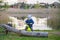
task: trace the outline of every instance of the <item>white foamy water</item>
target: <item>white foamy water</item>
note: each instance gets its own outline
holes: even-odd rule
[[[52,30],[52,28],[48,26],[47,25],[47,18],[40,18],[32,17],[33,21],[34,21],[33,30]]]
[[[52,30],[52,28],[48,26],[47,25],[47,18],[40,18],[32,17],[33,21],[34,21],[33,30]],[[25,29],[26,26],[25,21],[27,18],[23,21],[24,20],[18,20],[18,19],[14,17],[10,17],[9,17],[11,21],[12,19],[12,25],[16,27],[14,28],[21,30],[21,29]]]

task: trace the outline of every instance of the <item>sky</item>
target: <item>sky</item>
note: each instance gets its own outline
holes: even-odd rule
[[[50,4],[54,2],[60,2],[57,0],[27,0],[27,2],[25,3],[32,4],[37,3],[37,1],[40,2],[49,3]],[[7,1],[10,5],[16,3],[20,1],[17,0],[5,0],[6,3]]]

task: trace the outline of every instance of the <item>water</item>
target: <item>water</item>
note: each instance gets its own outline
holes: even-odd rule
[[[47,19],[49,18],[40,18],[32,17],[32,18],[34,21],[33,29],[36,30],[52,30],[52,28],[48,26],[47,25]],[[25,18],[25,20],[26,20],[26,19]]]
[[[34,21],[33,30],[52,30],[52,28],[48,26],[47,25],[47,18],[40,18],[32,17],[32,18]],[[25,21],[27,18],[23,21],[24,20],[18,20],[17,18],[13,17],[8,17],[12,20],[11,24],[12,22],[13,28],[15,26],[15,28],[21,30],[21,29],[25,29],[26,26]],[[14,24],[15,24],[16,25],[14,25]]]

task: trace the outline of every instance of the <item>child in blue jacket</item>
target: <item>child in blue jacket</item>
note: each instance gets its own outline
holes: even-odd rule
[[[27,25],[28,25],[31,30],[32,31],[33,31],[32,27],[33,27],[34,22],[31,17],[33,16],[29,15],[28,14],[28,19],[25,21]],[[26,27],[26,29],[27,29],[27,28]]]

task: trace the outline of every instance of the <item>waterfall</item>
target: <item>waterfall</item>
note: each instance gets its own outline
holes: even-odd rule
[[[32,17],[33,21],[34,21],[33,30],[52,30],[52,28],[48,26],[47,25],[47,18],[40,18]],[[18,20],[18,19],[14,17],[10,17],[9,17],[11,21],[12,19],[12,25],[16,27],[14,28],[21,30],[21,29],[25,29],[26,26],[25,21],[27,18],[23,21],[24,20]]]
[[[40,18],[32,17],[33,21],[34,21],[33,30],[52,30],[52,28],[48,26],[47,25],[47,19],[49,18]]]

